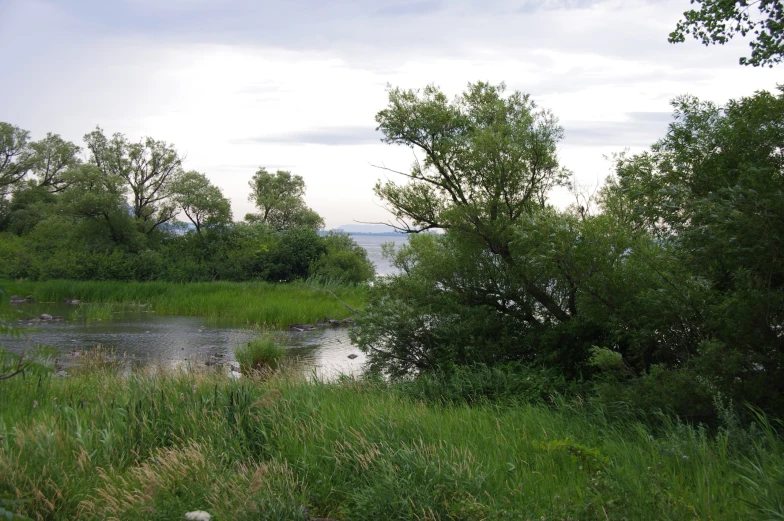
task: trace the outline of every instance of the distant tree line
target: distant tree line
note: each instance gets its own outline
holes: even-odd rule
[[[135,143],[120,133],[109,137],[99,128],[85,135],[83,148],[51,133],[33,142],[28,131],[0,121],[0,278],[155,280],[187,281],[260,279],[280,282],[311,277],[354,284],[372,278],[374,271],[365,251],[348,236],[337,234],[319,235],[325,221],[304,203],[305,184],[303,178],[285,171],[271,173],[261,167],[251,179],[249,200],[255,202],[259,212],[247,215],[244,222],[233,222],[230,204],[220,189],[201,172],[183,170],[183,157],[168,143],[147,137]],[[190,222],[190,226],[175,219],[180,213]]]

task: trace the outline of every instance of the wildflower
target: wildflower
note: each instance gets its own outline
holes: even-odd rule
[[[194,394],[196,394],[198,389],[197,385],[195,383],[192,388],[193,395]]]
[[[33,409],[37,408],[38,404],[38,402],[39,401],[35,400],[33,402]]]
[[[185,519],[192,521],[210,521],[211,515],[204,511],[192,511],[185,514]]]
[[[180,397],[180,402],[183,402],[185,398],[184,395],[184,393],[180,393],[179,399]]]

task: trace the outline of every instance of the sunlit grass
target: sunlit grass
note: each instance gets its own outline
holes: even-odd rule
[[[784,444],[765,421],[750,430],[708,434],[703,430],[672,422],[655,432],[640,423],[615,423],[580,400],[553,399],[549,405],[441,405],[411,400],[400,388],[378,381],[343,380],[338,383],[308,383],[283,371],[265,379],[245,378],[234,380],[220,375],[147,370],[124,377],[98,369],[72,378],[15,378],[0,383],[0,496],[19,513],[42,519],[182,519],[186,511],[205,510],[217,519],[306,519],[310,516],[343,519],[422,519],[463,520],[498,519],[756,519],[753,505],[761,501],[747,481],[758,475],[775,477],[784,466]],[[752,460],[761,469],[752,474],[744,470]]]
[[[215,320],[226,320],[265,327],[283,327],[296,323],[310,323],[327,318],[344,319],[353,313],[328,293],[302,283],[275,284],[262,282],[233,283],[229,282],[193,283],[95,281],[43,281],[39,282],[5,282],[0,284],[6,291],[4,299],[13,294],[33,295],[39,302],[60,302],[67,298],[75,298],[85,302],[74,312],[86,314],[87,318],[109,318],[112,311],[135,310],[153,311],[158,314],[203,316]],[[367,290],[361,286],[329,286],[339,299],[355,309],[363,307]]]

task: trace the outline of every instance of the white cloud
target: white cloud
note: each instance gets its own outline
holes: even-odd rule
[[[530,92],[540,105],[553,110],[567,130],[560,156],[581,182],[592,183],[609,173],[604,155],[630,147],[637,151],[664,134],[671,97],[688,93],[719,102],[764,88],[773,89],[778,78],[776,70],[741,68],[736,59],[746,51],[744,42],[709,49],[692,42],[675,46],[665,40],[689,0],[645,1],[399,1],[370,2],[342,0],[264,1],[217,0],[131,1],[75,0],[68,3],[0,0],[0,46],[15,52],[6,54],[5,68],[11,80],[0,81],[1,119],[31,130],[36,138],[50,130],[76,142],[98,123],[108,132],[123,132],[133,139],[148,135],[174,143],[187,157],[187,167],[203,171],[231,197],[236,217],[252,210],[246,200],[248,179],[259,166],[287,169],[306,178],[309,202],[333,227],[355,220],[386,220],[371,190],[380,173],[371,163],[406,169],[412,160],[411,150],[379,144],[375,131],[375,113],[386,105],[385,84],[416,88],[434,82],[454,96],[472,80],[505,81],[509,88]]]

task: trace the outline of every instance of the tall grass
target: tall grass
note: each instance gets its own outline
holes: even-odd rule
[[[16,513],[40,519],[181,519],[186,511],[207,510],[217,519],[307,519],[311,516],[341,519],[432,520],[528,519],[690,519],[755,519],[761,514],[754,478],[743,468],[753,461],[766,476],[776,476],[784,464],[783,442],[768,424],[768,435],[754,435],[752,444],[745,438],[751,431],[728,432],[714,437],[699,429],[672,422],[654,433],[641,423],[616,424],[578,400],[552,399],[550,405],[445,405],[412,399],[384,382],[346,379],[338,383],[307,383],[280,372],[264,381],[246,377],[237,381],[215,374],[139,372],[123,377],[101,370],[66,379],[12,379],[0,383],[0,496]]]
[[[153,311],[160,314],[205,316],[214,319],[224,319],[242,323],[273,327],[287,326],[294,323],[310,323],[326,318],[342,319],[351,316],[351,312],[328,293],[302,283],[275,284],[263,282],[234,283],[230,282],[195,283],[92,281],[55,281],[36,282],[5,282],[0,284],[6,291],[6,298],[13,294],[34,296],[38,302],[59,302],[66,298],[75,298],[91,304],[113,304]],[[330,290],[341,300],[354,309],[361,308],[365,300],[366,290],[361,286],[329,286]]]
[[[235,349],[235,357],[240,366],[242,373],[247,375],[256,372],[277,370],[285,356],[285,349],[269,334],[265,334]]]

